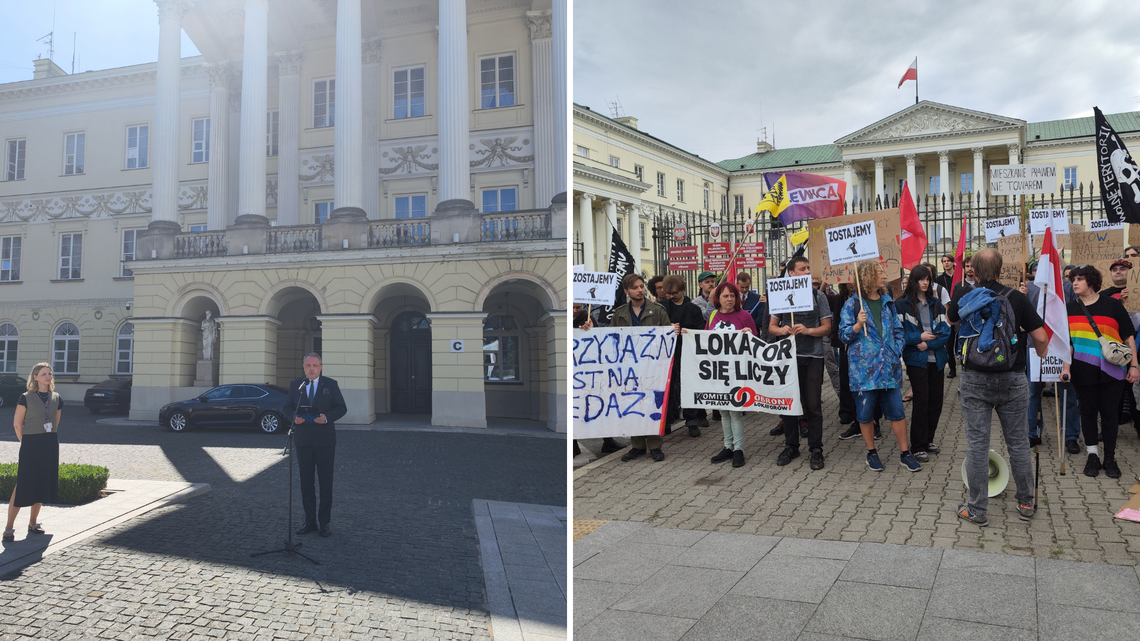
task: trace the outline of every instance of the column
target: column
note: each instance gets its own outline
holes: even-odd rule
[[[132,387],[131,420],[157,421],[160,407],[168,403],[190,397],[197,393],[181,389],[192,386],[200,341],[199,322],[179,318],[144,318],[136,317],[131,320],[134,325],[134,370],[139,384]]]
[[[552,27],[553,39],[552,48],[554,93],[553,97],[555,142],[554,166],[555,178],[555,194],[567,192],[567,158],[569,151],[566,134],[567,130],[567,112],[569,108],[567,93],[568,82],[567,73],[567,0],[553,0],[552,9]]]
[[[242,72],[242,93],[239,162],[239,191],[237,216],[253,215],[265,218],[266,170],[265,139],[267,108],[267,0],[244,0],[244,38]]]
[[[579,233],[580,239],[583,244],[584,263],[587,271],[596,271],[593,216],[592,203],[594,196],[590,194],[579,194]]]
[[[915,169],[916,177],[916,185],[917,189],[915,191],[917,197],[925,197],[928,193],[928,181],[926,180],[925,165],[916,163]]]
[[[613,229],[616,228],[616,211],[618,202],[613,199],[605,199],[603,208],[595,213],[601,219],[595,221],[595,239],[599,262],[598,266],[599,272],[607,269]]]
[[[875,169],[875,173],[874,194],[869,194],[870,200],[870,206],[875,209],[881,208],[875,205],[875,199],[878,198],[881,200],[885,197],[884,180],[884,157],[873,157]]]
[[[158,7],[160,29],[158,58],[156,76],[156,98],[154,116],[152,167],[153,185],[151,223],[151,229],[163,229],[168,233],[180,231],[180,226],[177,221],[178,208],[179,175],[180,79],[181,71],[180,54],[181,20],[189,6],[182,0],[155,0]]]
[[[486,403],[482,349],[484,312],[454,313],[437,312],[427,314],[431,324],[432,348],[432,425],[445,426],[487,427],[486,414]],[[463,342],[462,351],[452,351],[458,340]]]
[[[984,147],[972,147],[973,157],[974,187],[975,195],[971,195],[971,199],[974,204],[978,203],[977,193],[984,193],[985,189],[985,176],[983,172]]]
[[[953,195],[954,187],[959,187],[960,192],[960,181],[956,180],[957,175],[956,162],[951,160],[948,164],[948,174],[951,182],[949,184],[948,195]]]
[[[362,91],[363,135],[362,206],[369,219],[376,220],[380,218],[381,207],[379,173],[381,158],[380,140],[381,71],[381,58],[380,53],[381,39],[377,37],[362,42]]]
[[[345,417],[339,421],[348,424],[369,424],[375,417],[375,398],[372,381],[374,330],[378,322],[374,316],[368,315],[338,315],[317,317],[321,324],[322,350],[322,361],[324,366],[337,380],[349,410]]]
[[[439,209],[474,209],[474,205],[468,198],[470,194],[469,175],[469,137],[470,99],[468,87],[468,67],[466,5],[465,0],[439,0],[439,95],[438,99],[439,165]]]
[[[858,201],[866,202],[869,194],[873,196],[872,176],[870,172],[866,171],[856,170],[855,174],[859,188],[859,196]],[[855,207],[861,211],[863,210],[863,205],[856,201]]]
[[[233,74],[228,62],[208,63],[203,65],[210,79],[211,90],[210,101],[210,160],[208,168],[207,211],[207,230],[225,230],[228,200],[229,158],[226,144],[229,139],[229,84]]]
[[[336,8],[337,21],[336,44],[335,164],[334,188],[335,214],[364,218],[363,201],[363,146],[361,10],[361,0],[338,0]]]
[[[303,50],[275,53],[279,73],[278,158],[277,221],[278,226],[291,226],[299,224],[299,130],[300,75],[303,62]]]
[[[547,377],[546,387],[547,403],[547,428],[558,433],[566,433],[568,423],[566,413],[566,375],[568,366],[566,356],[566,310],[548,310],[538,321],[545,328]]]
[[[853,161],[849,160],[842,160],[844,172],[844,180],[847,185],[846,192],[846,213],[853,213],[854,193],[853,174],[854,168]]]
[[[277,331],[282,322],[270,316],[225,316],[217,319],[220,325],[220,367],[219,384],[229,384],[247,382],[277,382]]]
[[[641,274],[642,252],[641,248],[643,244],[641,233],[640,219],[643,208],[642,205],[636,204],[630,206],[627,211],[631,230],[630,235],[632,244],[629,247],[630,251],[634,258],[634,271]]]
[[[227,189],[226,200],[227,204],[225,222],[226,226],[233,225],[238,214],[238,202],[240,173],[241,121],[241,97],[240,92],[230,92],[229,100],[227,164]]]
[[[939,203],[947,202],[944,197],[949,193],[949,150],[942,150],[937,152],[939,159],[939,174],[940,178],[939,187]]]
[[[917,207],[917,204],[916,167],[916,154],[906,154],[905,157],[907,168],[907,176],[906,180],[913,201]]]
[[[884,186],[885,199],[884,206],[888,206],[891,200],[891,196],[896,196],[899,190],[896,178],[895,166],[892,164],[884,168]]]
[[[535,153],[534,158],[535,173],[534,180],[535,208],[548,207],[555,194],[555,157],[559,153],[556,144],[554,90],[553,79],[551,11],[530,11],[526,13],[531,40],[531,55]]]

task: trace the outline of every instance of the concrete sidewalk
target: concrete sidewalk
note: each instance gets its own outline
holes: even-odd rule
[[[657,528],[642,523],[611,521],[574,543],[574,637],[576,641],[617,640],[779,639],[813,641],[850,639],[911,640],[959,639],[1062,640],[1085,638],[1130,639],[1140,627],[1140,582],[1136,568],[956,550],[877,543],[813,540],[745,534]]]

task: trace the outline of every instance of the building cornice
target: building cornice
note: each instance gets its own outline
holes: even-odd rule
[[[839,139],[834,143],[842,150],[910,142],[938,140],[962,136],[1016,131],[1020,140],[1028,123],[1020,120],[928,101],[924,101],[900,111]],[[908,135],[905,127],[898,129],[909,121],[920,121],[924,118],[936,120],[925,124],[946,127],[945,131],[938,131]]]
[[[664,154],[683,161],[696,164],[720,176],[727,177],[728,172],[716,164],[667,144],[637,130],[615,122],[590,110],[574,105],[574,117],[588,123],[599,127],[605,130],[634,140],[638,143]]]
[[[0,101],[23,99],[57,95],[129,85],[155,83],[157,63],[144,64],[101,71],[88,72],[73,75],[8,83],[0,85]],[[183,78],[207,75],[203,65],[204,59],[200,56],[181,60],[181,74]]]
[[[1042,149],[1073,146],[1095,145],[1095,136],[1083,136],[1070,138],[1043,140],[1027,140],[1024,146],[1026,150],[1035,149]],[[1136,142],[1140,141],[1140,132],[1130,132],[1122,133],[1118,132],[1118,136],[1126,142]]]
[[[589,167],[575,161],[573,164],[575,178],[583,178],[604,184],[618,187],[640,194],[652,187],[651,184],[627,178],[605,171]]]

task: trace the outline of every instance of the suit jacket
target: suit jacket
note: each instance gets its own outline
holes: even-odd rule
[[[295,446],[331,447],[336,445],[335,428],[335,421],[343,417],[347,412],[347,407],[336,380],[321,375],[317,381],[316,395],[311,410],[303,410],[302,413],[311,413],[315,416],[323,413],[328,421],[324,425],[309,421],[294,426]],[[290,421],[296,409],[307,404],[307,387],[303,392],[299,389],[306,378],[302,377],[290,382],[289,395],[284,407],[285,414]]]

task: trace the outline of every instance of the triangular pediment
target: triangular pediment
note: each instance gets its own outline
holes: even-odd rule
[[[1025,121],[927,101],[923,101],[836,141],[839,146],[903,140],[942,137],[949,135],[1025,127]]]

